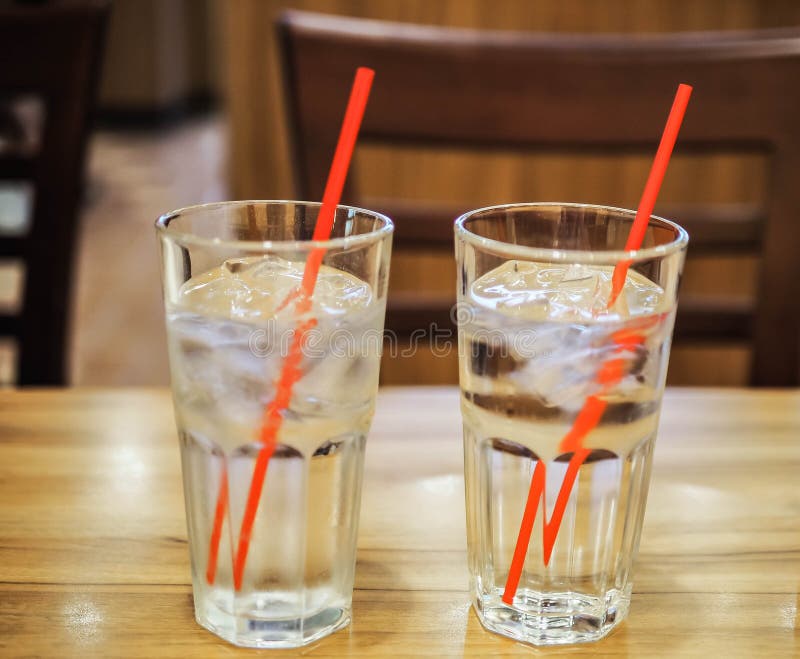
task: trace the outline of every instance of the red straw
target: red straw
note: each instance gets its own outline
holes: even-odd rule
[[[518,587],[540,499],[542,501],[543,527],[543,564],[548,565],[568,501],[580,467],[592,451],[583,447],[584,438],[599,424],[608,403],[600,397],[624,377],[624,359],[615,358],[604,362],[595,379],[602,386],[599,394],[588,397],[570,429],[559,445],[560,452],[573,454],[559,492],[551,517],[547,520],[545,499],[546,465],[540,459],[535,467],[523,516],[502,600],[511,606]],[[681,84],[678,88],[638,209],[625,246],[626,252],[640,249],[674,147],[692,90],[692,86]],[[612,288],[608,306],[613,306],[625,283],[630,261],[621,261],[616,265],[612,278]],[[623,329],[613,334],[612,339],[617,345],[615,352],[624,352],[642,342],[644,337],[639,333]]]
[[[625,247],[625,251],[634,251],[640,248],[664,178],[674,146],[676,142],[692,90],[692,86],[680,84],[678,89],[640,201],[635,219],[629,233]],[[613,305],[622,289],[626,279],[630,261],[620,261],[615,268],[612,279],[612,290],[608,306]]]
[[[298,323],[278,380],[274,399],[265,407],[259,439],[262,446],[256,460],[240,531],[237,551],[234,560],[233,573],[235,590],[240,591],[254,522],[269,462],[276,446],[276,438],[283,419],[282,413],[288,406],[291,400],[293,386],[301,377],[300,364],[302,357],[301,348],[305,334],[317,323],[313,318]],[[328,240],[332,231],[336,209],[339,203],[374,76],[374,70],[360,66],[357,70],[312,238],[315,242]],[[310,311],[312,298],[321,264],[326,251],[323,246],[311,250],[306,263],[300,292],[285,301],[283,307],[296,296],[295,310],[301,316]],[[227,506],[227,477],[223,475],[212,532],[206,577],[211,585],[214,581],[222,524]]]

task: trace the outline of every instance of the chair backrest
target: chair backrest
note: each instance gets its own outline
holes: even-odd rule
[[[66,342],[74,243],[83,181],[83,168],[90,116],[96,89],[108,8],[107,2],[88,1],[84,2],[57,2],[0,9],[0,90],[0,96],[7,101],[20,97],[33,97],[39,101],[43,110],[41,136],[35,148],[9,146],[0,150],[0,180],[28,181],[32,187],[32,210],[25,234],[10,236],[0,234],[0,258],[22,262],[25,270],[21,308],[17,314],[0,314],[0,336],[11,337],[17,342],[17,383],[23,385],[64,385],[66,377]]]
[[[800,382],[800,233],[794,226],[800,203],[800,27],[756,32],[679,34],[649,37],[539,34],[452,29],[288,12],[279,21],[297,188],[303,198],[319,198],[353,71],[358,65],[371,66],[378,72],[359,143],[414,144],[613,153],[653,153],[674,91],[680,81],[695,85],[691,106],[681,131],[679,146],[682,153],[755,152],[770,157],[770,179],[766,205],[762,208],[729,206],[682,208],[676,218],[690,231],[690,253],[723,251],[761,254],[759,291],[753,303],[681,299],[675,340],[752,342],[751,383],[757,385],[790,386]],[[416,206],[410,202],[366,201],[350,188],[345,199],[387,212],[396,220],[396,243],[399,247],[438,244],[452,250],[452,210]],[[390,296],[386,327],[403,331],[435,321],[448,322],[451,300],[393,301]],[[625,112],[619,111],[621,97],[625,99]]]

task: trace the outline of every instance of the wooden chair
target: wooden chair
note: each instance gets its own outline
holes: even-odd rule
[[[66,342],[73,254],[83,179],[83,168],[90,116],[96,89],[108,8],[106,1],[36,3],[30,6],[3,4],[0,13],[0,94],[6,100],[21,96],[36,97],[42,103],[44,118],[38,146],[12,145],[0,152],[0,180],[29,181],[33,189],[33,209],[25,235],[7,236],[0,234],[0,258],[24,263],[25,272],[21,309],[19,314],[0,314],[0,336],[12,337],[17,345],[17,380],[19,385],[62,385],[66,378]]]
[[[748,341],[754,347],[750,380],[755,385],[788,386],[800,383],[800,241],[796,215],[800,209],[800,27],[757,32],[678,34],[651,37],[562,35],[473,31],[289,12],[279,19],[297,188],[302,198],[320,198],[354,68],[360,65],[373,67],[378,73],[359,143],[414,144],[612,153],[631,152],[654,153],[667,109],[679,81],[696,86],[679,140],[680,153],[753,152],[769,155],[771,179],[766,207],[683,207],[675,216],[662,207],[661,214],[678,218],[691,234],[690,253],[756,253],[761,255],[759,292],[751,304],[732,303],[724,299],[681,299],[675,341]],[[396,244],[399,248],[436,245],[452,251],[452,221],[460,209],[421,206],[400,200],[363,199],[350,187],[345,201],[385,211],[396,220]],[[405,333],[434,321],[448,324],[451,300],[390,299],[386,327]],[[625,112],[619,112],[620,99],[625,99]]]

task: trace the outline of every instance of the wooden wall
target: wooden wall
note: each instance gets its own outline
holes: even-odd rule
[[[289,8],[436,25],[559,32],[620,32],[629,33],[761,28],[800,24],[800,2],[794,0],[232,0],[217,5],[222,24],[223,79],[230,124],[230,184],[234,198],[285,198],[293,195],[273,22],[280,11]],[[479,206],[517,201],[566,200],[636,207],[649,165],[650,156],[598,157],[497,153],[466,154],[461,152],[369,147],[358,150],[353,172],[362,195],[433,199]],[[764,158],[735,156],[683,157],[677,151],[661,195],[661,202],[756,202],[763,198],[768,164]],[[747,348],[726,346],[713,348],[685,347],[674,350],[669,382],[676,384],[743,384],[748,362]],[[751,295],[755,287],[758,263],[753,259],[740,257],[693,260],[687,269],[683,290]],[[455,273],[450,254],[397,254],[393,260],[391,290],[453,289]],[[423,352],[414,359],[384,359],[382,379],[387,383],[431,383],[456,382],[456,358],[442,359]]]

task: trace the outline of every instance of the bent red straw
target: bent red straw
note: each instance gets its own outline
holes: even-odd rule
[[[607,405],[601,396],[624,376],[624,365],[620,359],[615,358],[604,363],[596,378],[601,387],[599,394],[588,397],[570,429],[558,446],[562,453],[573,452],[551,516],[547,520],[545,499],[546,465],[541,461],[536,463],[520,528],[502,599],[507,605],[512,605],[518,586],[540,500],[542,504],[543,524],[543,564],[548,565],[568,501],[580,467],[592,451],[583,448],[583,440],[600,422]],[[625,246],[626,252],[640,249],[674,147],[692,90],[692,86],[681,84],[678,89],[642,195],[638,209]],[[608,307],[614,304],[625,283],[630,262],[626,260],[618,263],[614,269]],[[640,334],[621,330],[611,337],[620,350],[642,341]]]
[[[277,434],[282,424],[282,413],[290,404],[294,384],[301,378],[300,364],[302,357],[301,349],[305,334],[317,323],[313,318],[298,322],[276,386],[275,398],[265,407],[259,438],[262,447],[257,456],[241,526],[233,567],[234,587],[238,591],[241,587],[254,522],[270,458],[275,451]],[[372,69],[361,67],[357,70],[325,189],[312,240],[324,241],[329,239],[334,223],[336,207],[339,203],[374,76]],[[311,309],[312,298],[320,267],[326,250],[318,246],[310,252],[306,261],[301,288],[296,297],[295,310],[301,317]],[[214,581],[222,524],[227,506],[227,477],[223,475],[211,537],[206,577],[211,585]]]

